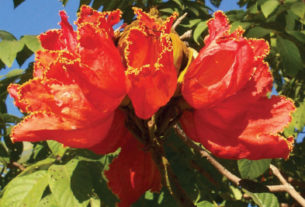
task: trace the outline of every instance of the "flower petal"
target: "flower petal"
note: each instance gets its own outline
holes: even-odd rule
[[[161,177],[156,165],[152,159],[150,152],[141,150],[143,149],[143,145],[138,142],[135,138],[129,135],[129,139],[122,149],[118,157],[112,161],[112,162],[109,166],[109,170],[105,172],[105,174],[109,182],[108,183],[109,188],[118,196],[120,200],[119,207],[129,207],[133,203],[138,200],[140,196],[148,190],[155,191],[160,191],[161,187]]]
[[[40,50],[35,53],[35,60],[34,67],[33,76],[37,78],[43,78],[45,73],[50,67],[50,65],[54,63],[58,58],[59,57],[59,53],[54,51],[46,50]]]
[[[26,112],[26,108],[27,104],[21,101],[20,100],[20,85],[16,84],[10,84],[7,89],[8,91],[8,92],[13,99],[14,97],[14,103],[21,111],[22,112]]]
[[[227,41],[223,41],[218,44],[215,43],[208,45],[201,50],[197,58],[192,62],[185,75],[182,87],[182,93],[187,102],[193,107],[198,109],[204,107],[217,103],[234,94],[246,84],[254,72],[254,57],[253,52],[246,40],[241,40],[237,41],[228,39]]]
[[[89,24],[93,26],[94,25],[97,29],[101,29],[113,38],[114,34],[113,28],[112,28],[115,24],[119,23],[121,16],[122,12],[118,9],[113,11],[99,12],[94,10],[90,7],[86,5],[82,5],[80,9],[80,11],[77,22],[76,23],[79,27],[82,25]]]
[[[252,159],[252,160],[268,158],[288,158],[291,148],[291,141],[287,140],[279,134],[288,125],[291,120],[291,114],[294,110],[294,106],[292,102],[283,97],[274,96],[270,99],[263,97],[252,103],[239,94],[234,96],[213,108],[196,110],[192,114],[187,114],[182,117],[183,126],[190,137],[201,143],[216,156],[229,159]],[[185,123],[193,118],[195,133],[188,133],[191,129]]]
[[[129,134],[128,130],[125,125],[125,115],[121,110],[117,109],[115,112],[114,118],[112,124],[106,137],[97,144],[89,148],[88,149],[96,153],[97,154],[105,154],[113,152],[125,144],[128,139],[128,134]]]
[[[64,44],[61,38],[61,30],[55,29],[53,30],[49,30],[45,33],[41,34],[38,36],[40,40],[42,47],[49,50],[61,50],[64,46]]]
[[[131,85],[128,95],[130,97],[138,117],[146,119],[152,116],[159,108],[167,103],[173,95],[175,91],[177,83],[177,73],[174,64],[172,50],[172,44],[170,40],[170,36],[162,33],[159,37],[148,35],[142,31],[137,29],[132,29],[129,33],[127,39],[128,43],[124,50],[127,67],[126,73]]]
[[[106,70],[112,67],[110,65],[109,68],[101,68],[97,72],[85,67],[81,67],[79,63],[74,63],[70,65],[64,65],[70,75],[75,81],[78,85],[82,91],[87,100],[93,105],[96,110],[104,112],[114,111],[118,106],[124,97],[126,92],[126,85],[125,80],[119,83],[115,82],[118,85],[114,85],[110,80],[115,78],[112,73],[116,74],[115,68],[109,71]]]
[[[29,114],[24,120],[14,127],[11,133],[11,137],[13,141],[29,141],[33,142],[45,140],[55,140],[65,145],[70,147],[83,148],[88,148],[100,142],[107,134],[108,130],[110,127],[113,119],[112,115],[100,120],[94,122],[88,123],[81,128],[76,128],[73,122],[70,122],[59,117],[52,113],[40,112]]]
[[[253,50],[255,55],[256,59],[264,59],[269,53],[270,49],[269,45],[267,41],[263,39],[249,39],[248,42]]]
[[[208,29],[209,35],[207,36],[206,37],[204,41],[205,45],[207,45],[209,44],[216,39],[220,38],[219,37],[228,35],[230,28],[229,21],[225,14],[221,11],[216,11],[214,14],[214,18],[210,19],[207,24],[208,25]]]

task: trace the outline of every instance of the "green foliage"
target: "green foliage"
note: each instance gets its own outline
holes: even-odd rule
[[[238,160],[238,167],[241,177],[241,178],[248,179],[253,179],[258,177],[264,173],[269,168],[271,161],[270,159],[266,159],[254,161],[245,159],[241,160]]]
[[[2,199],[1,197],[0,205],[4,207],[8,207],[29,206],[36,206],[40,200],[41,196],[42,196],[44,191],[47,186],[48,182],[47,178],[47,174],[45,170],[41,170],[32,173],[21,176],[18,176],[7,185],[4,192]]]
[[[14,5],[14,9],[15,8],[25,1],[26,0],[13,0]]]
[[[270,193],[251,193],[248,191],[246,191],[246,194],[250,196],[256,204],[260,207],[279,207],[279,203],[277,198],[274,194]]]

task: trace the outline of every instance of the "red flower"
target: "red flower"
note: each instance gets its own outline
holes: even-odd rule
[[[90,7],[82,6],[77,23],[78,29],[74,32],[72,26],[68,23],[66,13],[61,11],[61,29],[57,30],[51,30],[39,36],[41,43],[44,49],[36,53],[36,60],[34,68],[34,78],[23,85],[11,84],[7,90],[15,100],[15,104],[24,112],[29,113],[27,117],[13,129],[11,136],[14,141],[38,141],[51,139],[56,140],[68,146],[80,148],[87,148],[103,141],[107,134],[112,123],[114,112],[126,94],[126,89],[124,68],[121,62],[120,54],[113,41],[113,33],[112,26],[120,20],[120,11],[106,12],[102,12],[93,11]],[[113,151],[112,147],[103,146],[108,152]],[[110,146],[113,143],[107,142]]]
[[[161,188],[161,176],[159,171],[151,156],[151,153],[148,151],[143,151],[143,145],[139,143],[136,139],[129,135],[126,145],[122,146],[121,151],[118,157],[112,161],[113,162],[109,165],[110,169],[104,173],[109,181],[108,185],[110,188],[120,199],[119,207],[128,207],[137,200],[148,190],[155,192],[159,192]]]
[[[111,127],[107,136],[104,141],[88,149],[93,151],[97,154],[104,154],[108,152],[110,147],[112,147],[113,151],[119,147],[121,147],[121,151],[118,157],[114,159],[109,166],[109,170],[105,172],[105,174],[108,180],[108,185],[112,192],[117,195],[120,200],[119,207],[127,207],[139,199],[147,190],[155,191],[160,191],[161,187],[161,175],[155,164],[149,151],[143,151],[144,146],[131,134],[125,126],[125,115],[121,110],[116,110],[115,116]],[[106,149],[105,146],[109,147]]]
[[[169,33],[174,19],[176,18],[176,13],[163,22],[155,17],[148,14],[137,8],[135,8],[135,13],[137,16],[138,21],[127,28],[123,37],[119,43],[119,45],[126,61],[127,68],[125,72],[130,82],[131,86],[128,94],[133,104],[137,116],[143,119],[149,119],[159,108],[167,103],[173,95],[175,91],[177,83],[177,75],[173,60],[173,51]]]
[[[191,112],[185,112],[181,118],[181,122],[184,129],[189,136],[196,141],[201,143],[210,151],[218,157],[234,159],[241,159],[245,158],[253,160],[267,158],[287,158],[292,148],[293,138],[286,139],[279,134],[288,125],[291,120],[291,114],[295,108],[293,102],[282,96],[277,96],[267,97],[267,93],[271,92],[272,84],[272,77],[269,71],[268,64],[262,60],[269,53],[269,46],[264,40],[248,39],[242,37],[243,31],[240,27],[234,33],[229,34],[230,26],[226,17],[222,12],[215,12],[215,18],[208,21],[208,26],[210,35],[205,39],[205,46],[200,52],[198,56],[191,64],[184,78],[182,89],[182,93],[185,100],[195,109]]]

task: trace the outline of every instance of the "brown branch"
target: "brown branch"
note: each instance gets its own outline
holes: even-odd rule
[[[192,30],[188,30],[180,36],[180,38],[181,40],[188,39],[190,38],[192,34]]]
[[[184,13],[183,15],[178,18],[172,26],[172,30],[175,30],[177,27],[183,20],[187,15],[189,13]]]
[[[282,175],[277,167],[271,164],[270,167],[270,168],[275,176],[277,177],[286,189],[285,191],[291,195],[301,206],[305,207],[305,199],[296,191],[292,185],[290,185]]]
[[[175,174],[173,172],[170,166],[170,164],[168,160],[165,156],[164,149],[162,144],[160,144],[159,140],[155,135],[155,116],[154,116],[147,122],[148,132],[149,130],[150,141],[152,145],[150,149],[151,149],[152,156],[159,170],[162,177],[162,181],[164,186],[166,186],[169,191],[169,192],[181,207],[195,207],[195,206],[184,190],[179,183],[177,178]]]
[[[12,166],[17,167],[19,170],[24,171],[26,168],[21,164],[17,162],[12,162],[10,163],[9,163],[8,167],[10,168]]]
[[[243,187],[247,189],[247,186],[245,186],[246,181],[242,179],[235,175],[229,171],[221,164],[215,159],[207,152],[199,146],[195,144],[192,140],[190,140],[181,128],[176,124],[173,127],[182,140],[189,146],[194,149],[197,153],[201,155],[201,157],[205,157],[220,173],[227,178],[236,185],[239,186]],[[286,192],[290,194],[293,198],[303,206],[305,207],[305,199],[288,183],[275,166],[271,164],[270,167],[274,175],[279,179],[282,184],[283,185],[271,185],[263,186],[270,192]]]

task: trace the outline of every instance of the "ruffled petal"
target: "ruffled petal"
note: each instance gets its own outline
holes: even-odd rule
[[[164,25],[157,20],[156,17],[153,17],[139,9],[135,9],[140,26],[135,26],[127,31],[127,36],[124,41],[120,40],[119,45],[124,54],[127,69],[125,72],[130,82],[131,86],[128,94],[133,104],[137,116],[143,119],[146,119],[152,116],[157,110],[168,102],[173,95],[175,91],[177,83],[177,73],[174,65],[172,44],[170,39],[170,35],[165,32]],[[166,23],[166,25],[171,25],[170,23]]]
[[[254,57],[253,52],[246,40],[239,40],[239,41],[228,39],[227,41],[223,41],[218,44],[215,43],[208,45],[201,50],[197,58],[192,62],[185,75],[182,87],[182,93],[187,102],[193,107],[199,109],[214,104],[221,101],[234,94],[244,86],[249,80],[253,74],[254,70]]]
[[[58,61],[59,54],[58,52],[47,50],[40,50],[35,53],[35,60],[34,67],[33,76],[37,78],[43,78],[46,71],[49,70],[51,64],[52,65],[57,59]]]
[[[49,50],[61,50],[66,49],[72,52],[74,52],[76,48],[77,45],[76,34],[73,30],[72,26],[69,24],[67,16],[65,12],[64,11],[60,11],[61,20],[60,24],[61,28],[60,30],[50,30],[43,34],[39,35],[39,37],[42,47]]]
[[[253,102],[247,100],[242,94],[234,96],[213,108],[196,110],[190,114],[191,112],[182,116],[182,125],[188,135],[193,139],[201,143],[216,156],[229,159],[251,159],[253,160],[269,158],[288,158],[290,152],[292,148],[292,141],[284,138],[280,134],[283,130],[291,121],[291,114],[294,110],[294,106],[292,102],[284,97],[274,96],[270,99],[263,97]],[[195,125],[191,128],[185,123],[191,120]],[[196,132],[189,133],[189,131],[196,129]]]
[[[82,91],[87,100],[93,105],[96,110],[101,111],[106,113],[113,110],[118,107],[118,106],[124,97],[126,93],[126,85],[125,80],[115,85],[108,80],[116,77],[106,75],[112,75],[111,72],[116,73],[116,68],[113,69],[113,71],[107,71],[111,66],[105,68],[100,68],[100,70],[94,71],[86,67],[82,67],[79,63],[74,63],[69,65],[64,65],[69,74],[78,85]],[[109,85],[106,84],[109,83]]]
[[[40,35],[38,37],[40,40],[42,47],[49,50],[60,50],[64,47],[61,38],[61,30],[55,29],[53,30],[48,30],[47,32]]]
[[[14,104],[22,111],[20,112],[26,112],[26,108],[27,104],[21,101],[20,100],[20,85],[16,84],[10,84],[7,89],[7,90],[10,95],[14,100]]]
[[[204,41],[205,45],[207,45],[209,44],[216,39],[220,38],[219,37],[228,35],[229,33],[230,28],[229,21],[225,14],[221,11],[216,11],[214,14],[214,18],[210,19],[207,24],[208,25],[208,29],[209,35],[207,36],[206,37]]]
[[[129,134],[128,130],[125,126],[125,114],[120,110],[118,108],[115,112],[114,118],[112,124],[106,137],[97,144],[89,148],[88,149],[96,153],[97,154],[105,154],[113,152],[126,143],[128,139]]]
[[[80,9],[80,10],[76,24],[79,26],[87,24],[89,24],[96,27],[97,29],[101,29],[108,35],[112,38],[114,37],[113,25],[114,25],[120,22],[122,12],[118,9],[113,11],[99,12],[94,10],[90,7],[86,5],[83,5]]]
[[[36,112],[29,115],[21,122],[12,129],[11,136],[12,141],[29,141],[33,142],[45,140],[55,140],[65,145],[70,147],[81,148],[88,148],[95,145],[100,142],[107,134],[109,128],[110,128],[113,118],[113,114],[103,119],[93,122],[87,123],[87,125],[83,125],[82,128],[77,128],[74,123],[63,119],[56,115],[52,113],[42,112]]]
[[[38,110],[43,111],[52,111],[52,108],[55,106],[53,97],[51,93],[49,93],[48,89],[47,84],[42,83],[42,81],[38,79],[32,79],[22,85],[18,85],[14,84],[9,87],[9,91],[11,95],[15,100],[16,101],[16,105],[25,112],[33,112]],[[17,93],[18,95],[15,94]]]
[[[141,8],[133,7],[133,9],[136,16],[137,14],[137,20],[139,20],[139,24],[145,28],[146,32],[151,33],[156,33],[154,34],[161,32],[170,33],[171,28],[174,21],[177,17],[178,15],[179,14],[175,12],[169,17],[164,21],[160,20],[157,16],[154,16],[143,11]]]
[[[269,45],[267,41],[263,39],[249,39],[248,42],[253,50],[254,54],[256,59],[261,60],[265,58],[269,53],[270,49]]]
[[[161,187],[161,177],[159,172],[151,156],[150,152],[146,151],[143,151],[143,145],[138,142],[135,138],[130,135],[127,144],[123,146],[121,151],[118,157],[112,161],[112,162],[109,166],[109,170],[105,172],[105,174],[108,180],[108,185],[112,192],[117,195],[120,200],[118,204],[119,207],[128,207],[140,198],[142,194],[149,190],[156,192],[160,191]]]
[[[79,40],[82,48],[80,51],[81,63],[87,65],[91,72],[96,74],[94,79],[91,80],[93,84],[100,88],[104,90],[110,90],[113,96],[121,96],[126,93],[126,80],[124,71],[125,69],[121,61],[121,57],[119,51],[115,46],[112,40],[105,38],[105,35],[103,31],[97,32],[95,28],[90,25],[86,25],[79,28],[78,32],[80,37]]]

